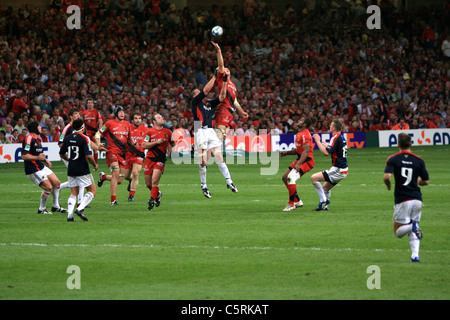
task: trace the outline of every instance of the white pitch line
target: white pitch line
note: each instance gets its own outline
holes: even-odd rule
[[[394,252],[410,251],[406,249],[381,249],[347,248],[329,248],[307,247],[292,247],[288,248],[272,247],[245,246],[241,247],[217,246],[187,245],[178,246],[176,245],[172,246],[168,245],[155,245],[151,244],[145,245],[134,245],[112,244],[99,244],[95,245],[91,244],[58,244],[36,243],[0,243],[0,246],[20,246],[43,247],[101,247],[124,248],[138,248],[161,249],[196,249],[219,250],[251,250],[262,251],[266,250],[281,251],[334,251],[342,252],[349,251],[357,251]],[[421,252],[440,253],[449,253],[449,250],[421,250]]]

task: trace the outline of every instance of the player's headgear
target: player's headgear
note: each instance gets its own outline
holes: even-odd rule
[[[74,119],[72,126],[73,126],[73,130],[76,131],[82,131],[84,128],[84,123],[82,119],[76,119],[75,121]]]
[[[123,107],[121,106],[117,106],[114,111],[114,115],[117,119],[118,115],[118,113],[121,111],[125,111]]]
[[[39,122],[35,121],[30,122],[27,126],[27,130],[31,133],[40,134],[38,127],[39,127]]]

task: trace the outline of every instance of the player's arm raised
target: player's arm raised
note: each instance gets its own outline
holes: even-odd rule
[[[227,89],[229,77],[229,74],[226,73],[223,78],[224,83],[221,90],[219,94],[219,101],[222,102],[226,99],[227,93]]]
[[[206,97],[214,86],[215,80],[216,82],[216,78],[214,75],[205,86],[203,89],[203,92],[205,96]]]
[[[218,73],[223,73],[224,71],[224,62],[223,57],[222,55],[220,46],[216,43],[212,41],[211,42],[214,46],[216,49],[217,56],[218,68]]]
[[[328,157],[329,153],[327,150],[327,145],[326,143],[322,143],[321,140],[320,135],[316,134],[314,134],[313,137],[314,138],[319,149],[326,157],[327,155]]]

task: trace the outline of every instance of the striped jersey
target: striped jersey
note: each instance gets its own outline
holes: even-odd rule
[[[43,151],[43,150],[40,138],[36,139],[30,134],[22,141],[22,155],[29,154],[35,156],[39,156]],[[27,175],[35,173],[43,169],[45,165],[39,160],[24,161],[25,174]]]

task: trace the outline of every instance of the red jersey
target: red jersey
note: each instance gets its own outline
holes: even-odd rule
[[[171,141],[172,141],[172,131],[166,128],[159,129],[151,128],[147,130],[144,141],[147,142],[153,142],[159,139],[164,139],[166,140],[163,144],[154,146],[154,147],[148,150],[147,154],[147,158],[155,162],[161,162],[165,163],[166,159],[166,154]]]
[[[131,125],[131,136],[135,142],[139,143],[135,146],[129,146],[132,156],[140,157],[141,158],[145,158],[145,153],[143,148],[142,147],[142,141],[143,143],[148,129],[145,125],[141,125],[138,127],[133,126],[135,125]]]
[[[307,129],[297,133],[295,137],[295,142],[296,150],[299,158],[303,152],[303,147],[306,143],[310,145],[310,150],[308,156],[308,158],[313,159],[313,146],[312,137],[309,130]]]
[[[14,113],[21,113],[27,109],[28,107],[26,103],[21,99],[19,98],[15,98],[13,102],[13,105],[11,111]]]
[[[88,135],[94,135],[97,131],[99,120],[102,119],[101,116],[100,112],[96,109],[95,108],[91,110],[87,110],[83,111],[82,116],[84,120],[85,124],[86,132]]]
[[[127,150],[127,146],[128,138],[131,136],[132,126],[130,123],[124,120],[119,122],[114,119],[106,122],[102,128],[98,131],[107,139],[107,151],[119,155],[125,159],[126,154]]]
[[[229,78],[228,83],[226,98],[217,108],[218,109],[225,107],[234,111],[234,102],[236,98],[237,92],[237,90],[235,85]],[[222,89],[223,85],[223,79],[224,73],[218,73],[217,82],[218,87],[219,89],[219,93]]]

